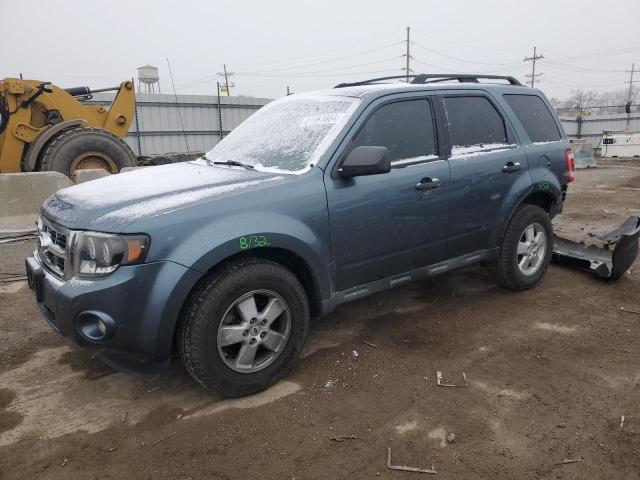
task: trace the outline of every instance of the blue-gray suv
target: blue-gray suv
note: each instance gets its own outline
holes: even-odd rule
[[[544,95],[510,77],[462,75],[415,75],[409,84],[386,78],[340,85],[331,90],[288,96],[267,104],[198,160],[122,173],[62,190],[45,200],[38,229],[38,249],[26,260],[29,284],[45,317],[54,328],[80,345],[97,347],[108,364],[137,371],[157,371],[177,353],[192,376],[204,387],[228,396],[241,396],[264,389],[289,373],[303,348],[310,318],[325,315],[345,302],[481,261],[491,266],[500,285],[516,291],[534,287],[546,272],[552,253],[552,217],[561,211],[568,184],[573,180],[573,155],[563,129]]]

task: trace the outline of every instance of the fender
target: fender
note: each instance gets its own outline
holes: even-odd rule
[[[174,254],[175,260],[204,274],[226,259],[241,253],[272,248],[279,248],[290,252],[301,258],[309,267],[315,279],[321,298],[328,298],[332,292],[329,268],[328,268],[330,253],[323,242],[311,228],[298,220],[284,215],[272,213],[267,215],[246,214],[239,218],[232,219],[227,217],[213,223],[179,247]],[[196,258],[191,255],[198,250],[192,250],[192,242],[200,243],[201,236],[224,228],[225,236],[215,247]],[[251,230],[246,229],[247,222],[253,226]],[[232,224],[235,228],[228,228]]]
[[[147,261],[172,261],[196,271],[203,275],[228,258],[239,254],[273,248],[281,249],[292,253],[306,263],[313,275],[318,292],[323,299],[330,297],[332,291],[329,224],[323,183],[317,181],[319,172],[307,181],[302,179],[289,183],[286,195],[282,189],[262,189],[246,193],[240,203],[234,195],[186,208],[181,215],[176,211],[136,221],[125,229],[130,233],[151,232],[151,243]],[[265,196],[269,196],[269,201],[264,201]]]
[[[499,220],[493,230],[491,238],[492,240],[492,245],[500,246],[500,242],[505,231],[513,216],[521,204],[525,203],[527,199],[534,195],[538,195],[542,194],[552,202],[552,212],[559,207],[553,205],[560,205],[562,201],[562,188],[557,178],[546,170],[542,168],[529,168],[529,175],[522,175],[513,185],[510,191],[502,205]]]

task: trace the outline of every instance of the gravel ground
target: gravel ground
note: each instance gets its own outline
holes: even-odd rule
[[[194,384],[176,361],[168,373],[159,377],[134,377],[115,372],[88,353],[64,342],[42,319],[24,282],[0,284],[0,479],[251,479],[418,478],[423,475],[386,469],[386,449],[391,446],[393,463],[437,469],[437,478],[463,479],[640,478],[640,315],[622,312],[619,307],[640,310],[640,263],[615,284],[586,273],[553,264],[537,289],[516,294],[496,287],[485,269],[473,266],[430,281],[409,285],[346,306],[313,324],[303,359],[292,375],[267,391],[245,399],[227,400],[213,397]],[[574,233],[600,233],[640,209],[640,162],[608,162],[597,169],[580,171],[556,227]],[[0,247],[2,272],[20,271],[33,242]],[[462,385],[466,374],[467,388],[436,387],[436,371],[442,371],[446,381]],[[567,459],[580,461],[557,465]]]

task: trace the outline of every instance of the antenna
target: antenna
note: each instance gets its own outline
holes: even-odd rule
[[[166,59],[170,75],[176,106],[178,113],[180,123],[184,138],[188,156],[190,160],[191,158],[190,149],[189,149],[186,132],[184,126],[180,108],[175,87],[174,80],[169,60],[168,58]]]

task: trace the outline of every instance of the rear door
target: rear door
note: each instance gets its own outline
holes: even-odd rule
[[[421,95],[420,97],[381,99],[372,104],[354,127],[351,138],[346,139],[340,159],[357,146],[385,146],[389,151],[392,168],[390,173],[343,179],[334,174],[339,162],[325,175],[330,222],[332,255],[335,265],[336,288],[340,291],[439,262],[444,259],[444,245],[447,235],[448,211],[448,196],[450,192],[450,175],[448,161],[439,155],[433,96]]]
[[[451,148],[449,162],[451,170],[450,239],[447,250],[447,257],[453,258],[476,251],[496,247],[491,244],[494,227],[500,220],[503,205],[514,184],[522,176],[527,175],[527,157],[525,151],[519,146],[513,130],[501,108],[494,99],[485,92],[479,90],[460,93],[442,93],[442,98]]]
[[[565,150],[571,146],[563,136],[560,124],[552,113],[547,103],[540,96],[533,94],[503,94],[505,101],[512,110],[521,126],[522,133],[519,134],[528,157],[530,170],[535,181],[544,181],[545,177],[552,175],[556,175],[562,185],[566,174]]]

